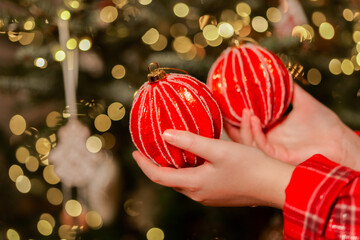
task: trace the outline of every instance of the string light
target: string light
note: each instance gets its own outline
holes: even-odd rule
[[[256,31],[261,33],[266,31],[268,28],[268,23],[266,19],[260,16],[257,16],[253,18],[252,23],[252,28]]]
[[[146,235],[147,239],[148,240],[163,240],[165,237],[164,232],[159,228],[152,228],[150,229],[149,229]]]
[[[39,220],[37,224],[37,228],[40,234],[45,235],[43,236],[48,236],[52,234],[53,230],[53,228],[49,222],[45,220]]]
[[[142,5],[148,5],[153,1],[151,0],[138,0],[138,2]]]
[[[341,64],[341,69],[342,71],[345,75],[349,75],[353,74],[354,70],[354,66],[350,59],[344,59]]]
[[[100,114],[95,118],[94,123],[96,129],[101,132],[105,132],[110,129],[111,125],[111,120],[107,115],[103,114]]]
[[[65,21],[70,19],[71,18],[71,14],[68,10],[64,10],[60,12],[59,16],[62,20],[66,20]]]
[[[335,31],[333,27],[330,23],[326,22],[324,22],[320,24],[319,29],[319,33],[322,38],[329,40],[333,38],[335,34]]]
[[[8,229],[6,233],[6,235],[8,239],[9,240],[20,240],[20,236],[17,232],[16,230],[12,229]]]
[[[29,17],[31,18],[28,18],[26,22],[24,24],[24,29],[28,31],[30,31],[34,29],[35,27],[35,22],[33,17]]]
[[[124,66],[122,65],[115,65],[112,69],[111,73],[114,78],[117,79],[121,79],[125,76],[126,72],[126,70]]]
[[[90,136],[86,141],[86,147],[88,151],[92,153],[96,153],[100,151],[102,147],[102,143],[101,139],[97,136]]]
[[[271,8],[267,9],[266,14],[267,17],[270,22],[276,23],[280,21],[281,21],[282,17],[282,13],[281,12],[278,8],[273,7],[269,7]]]
[[[66,43],[66,45],[67,49],[72,50],[74,50],[77,46],[77,42],[75,38],[70,38]]]
[[[341,74],[342,70],[341,69],[341,61],[337,59],[332,59],[329,63],[329,70],[332,74],[337,75]]]
[[[150,28],[142,37],[142,40],[144,43],[149,45],[154,44],[158,41],[159,37],[160,34],[159,34],[158,30],[154,28]]]
[[[23,134],[26,129],[26,122],[24,118],[20,115],[14,115],[10,120],[9,125],[10,131],[15,135],[19,135]]]
[[[314,13],[313,11],[312,18],[312,22],[313,22],[315,26],[319,27],[323,22],[326,22],[326,18],[324,14],[321,12],[315,11]]]
[[[47,67],[48,64],[46,59],[39,57],[40,58],[35,58],[34,61],[34,65],[39,68],[43,69]]]
[[[214,41],[215,40],[219,37],[219,33],[217,27],[213,25],[209,25],[205,26],[203,30],[203,34],[206,40],[210,41]]]
[[[85,220],[89,227],[95,230],[100,229],[102,227],[103,223],[101,216],[96,212],[94,211],[90,211],[86,213]]]
[[[229,38],[233,36],[234,34],[234,29],[232,25],[230,23],[224,22],[225,23],[220,23],[218,29],[219,34],[224,38]]]
[[[78,201],[71,199],[72,200],[68,200],[65,204],[65,209],[68,214],[73,217],[79,217],[82,211],[82,207],[80,203]]]
[[[66,56],[65,52],[63,50],[59,50],[55,52],[54,59],[59,62],[61,62],[65,60]]]
[[[87,51],[92,47],[92,43],[91,43],[90,39],[86,38],[84,38],[80,40],[79,45],[79,49],[82,51]]]
[[[105,6],[100,12],[100,18],[103,22],[108,23],[114,22],[117,19],[118,15],[118,11],[116,7],[112,6]]]
[[[190,9],[189,9],[188,5],[187,5],[184,3],[178,3],[174,5],[173,10],[174,14],[178,17],[182,18],[186,17],[189,13]]]
[[[320,84],[321,80],[321,74],[319,70],[314,68],[312,68],[308,71],[307,75],[307,79],[309,83],[313,85],[316,85]]]
[[[242,17],[246,17],[250,16],[251,12],[251,8],[247,3],[241,2],[236,5],[236,11],[238,15]]]

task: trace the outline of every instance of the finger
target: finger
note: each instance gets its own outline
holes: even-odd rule
[[[214,139],[205,137],[186,131],[183,131],[170,129],[163,132],[163,138],[169,143],[175,146],[190,152],[207,160],[213,163],[219,161],[221,161],[224,156],[229,153],[229,148],[231,144],[236,144],[229,141],[223,141],[218,139]]]
[[[274,155],[274,149],[271,144],[268,143],[267,138],[265,134],[262,129],[260,120],[256,116],[252,116],[251,119],[251,125],[253,132],[254,140],[255,142],[257,147],[269,155],[272,156]]]
[[[227,134],[230,138],[232,140],[236,142],[241,143],[240,131],[238,127],[236,127],[233,125],[225,121],[224,124],[224,128]]]
[[[250,121],[251,117],[251,113],[249,109],[244,109],[243,111],[241,125],[240,131],[240,135],[241,143],[249,146],[252,145],[253,141],[253,135],[251,129],[251,123]]]
[[[154,182],[164,186],[176,188],[185,188],[191,186],[191,181],[195,173],[192,172],[194,168],[189,168],[177,169],[169,167],[162,167],[157,165],[138,151],[133,151],[133,157],[137,163],[147,177]]]

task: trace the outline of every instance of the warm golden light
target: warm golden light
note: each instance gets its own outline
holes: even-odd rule
[[[220,23],[218,27],[218,31],[221,37],[222,36],[224,38],[229,38],[233,36],[234,34],[234,30],[233,26],[229,23],[225,22],[221,23]]]
[[[49,222],[45,220],[39,220],[39,222],[37,224],[37,228],[40,234],[46,236],[48,236],[52,234],[53,230],[53,228]]]
[[[193,44],[189,38],[184,36],[182,36],[175,38],[175,40],[173,42],[173,47],[176,52],[181,53],[186,53],[190,51]]]
[[[65,52],[63,50],[59,50],[56,52],[55,53],[54,57],[56,61],[61,62],[65,60],[66,56]]]
[[[46,59],[39,57],[41,58],[35,58],[34,61],[34,65],[37,67],[42,68],[42,69],[47,67],[47,63]]]
[[[28,149],[25,147],[21,146],[19,147],[18,147],[15,153],[16,158],[19,163],[23,163],[24,165],[29,159],[30,153]]]
[[[216,47],[220,45],[223,41],[223,38],[220,36],[218,36],[218,38],[212,41],[208,40],[207,39],[207,44],[212,47]]]
[[[138,2],[142,5],[148,5],[153,1],[151,0],[138,0]]]
[[[46,118],[46,125],[51,128],[56,127],[60,121],[61,121],[62,117],[60,113],[56,111],[53,111],[49,113]]]
[[[53,185],[58,184],[60,181],[60,179],[56,174],[54,170],[54,166],[53,165],[49,165],[45,167],[43,171],[43,176],[46,182]]]
[[[345,20],[350,22],[354,20],[354,14],[352,10],[347,8],[343,10],[343,16]]]
[[[75,38],[70,38],[66,43],[66,47],[70,50],[74,50],[77,46],[77,42]]]
[[[155,43],[150,45],[151,48],[156,51],[160,51],[164,50],[167,46],[168,42],[167,37],[161,34],[160,33],[158,41]]]
[[[335,34],[335,31],[333,27],[330,23],[326,22],[324,22],[320,24],[319,29],[320,36],[325,39],[329,40],[333,38]]]
[[[19,135],[23,134],[26,129],[26,122],[24,118],[20,115],[14,115],[10,120],[9,125],[10,131],[15,135]]]
[[[208,45],[206,39],[205,39],[203,34],[201,33],[203,32],[199,32],[195,34],[193,39],[194,43],[195,44],[196,44],[204,48],[205,47]]]
[[[206,40],[211,41],[212,41],[216,40],[219,36],[218,30],[216,26],[212,25],[209,25],[205,26],[203,30],[203,34]]]
[[[82,206],[81,205],[78,201],[74,200],[68,200],[65,204],[65,209],[68,214],[73,217],[77,217],[81,214],[82,210]]]
[[[86,215],[85,220],[89,227],[96,230],[101,228],[103,224],[101,216],[96,212],[94,211],[89,211]]]
[[[9,169],[8,173],[10,178],[13,182],[16,182],[16,180],[18,177],[23,175],[24,174],[22,168],[20,166],[13,164],[15,165],[12,165]]]
[[[39,154],[46,155],[50,152],[51,148],[51,144],[49,140],[46,138],[40,138],[36,141],[35,148],[36,150]]]
[[[238,15],[242,17],[246,17],[250,15],[251,14],[251,10],[250,6],[247,3],[241,2],[236,5],[236,11]]]
[[[103,114],[100,114],[95,118],[94,123],[95,127],[98,131],[103,132],[108,131],[111,126],[111,121],[109,117],[107,115]]]
[[[187,5],[184,3],[178,3],[176,4],[175,4],[173,8],[174,14],[178,17],[182,18],[186,17],[189,13],[190,9],[189,9],[188,5]]]
[[[142,41],[146,44],[150,45],[156,43],[158,41],[159,37],[160,34],[159,34],[158,30],[154,28],[150,28],[142,37]]]
[[[65,10],[61,11],[59,15],[62,20],[69,20],[71,18],[71,14],[68,10]]]
[[[78,9],[80,6],[80,2],[76,0],[72,0],[69,2],[69,6],[74,9]]]
[[[317,85],[320,84],[321,80],[321,75],[320,71],[314,68],[312,68],[308,71],[307,75],[307,79],[309,83],[313,85]]]
[[[106,132],[107,133],[102,134],[102,137],[104,140],[103,148],[107,149],[111,149],[115,146],[116,142],[116,139],[114,135],[110,133]]]
[[[121,79],[125,76],[126,72],[126,70],[124,66],[122,65],[115,65],[112,69],[111,74],[112,72],[112,76],[116,79]]]
[[[43,215],[42,213],[39,219],[41,220],[45,220],[49,222],[52,227],[56,227],[55,226],[56,223],[54,218],[51,214],[47,213],[43,213]]]
[[[353,40],[355,43],[359,43],[360,41],[360,31],[354,31],[352,36]]]
[[[268,10],[267,8],[266,15],[269,21],[275,23],[279,22],[282,18],[282,14],[280,10],[279,9],[274,7],[270,7]]]
[[[332,74],[337,75],[341,74],[342,70],[341,69],[341,61],[337,59],[332,59],[329,64],[329,70]]]
[[[31,183],[28,177],[24,175],[21,175],[17,177],[15,183],[17,190],[22,193],[28,193],[30,191],[31,187]]]
[[[20,240],[20,235],[13,229],[8,229],[6,233],[6,236],[8,240]]]
[[[114,22],[117,19],[118,15],[118,11],[116,7],[112,6],[105,6],[100,12],[100,18],[103,22],[108,23]]]
[[[19,39],[19,43],[22,45],[28,45],[32,43],[35,37],[35,33],[33,32],[22,32],[20,33],[22,37]]]
[[[321,12],[315,11],[314,13],[313,11],[312,18],[312,22],[313,22],[315,26],[319,27],[323,22],[326,22],[326,18],[324,14]]]
[[[24,24],[24,29],[28,31],[30,31],[34,29],[35,27],[35,22],[33,17],[30,17]]]
[[[354,70],[354,66],[350,59],[344,59],[341,64],[341,69],[342,71],[345,75],[349,75],[353,74]]]
[[[80,40],[79,45],[79,49],[83,51],[87,51],[91,48],[92,44],[90,40],[91,39],[86,38],[82,38],[84,39]]]
[[[96,153],[100,151],[102,147],[102,143],[101,139],[97,136],[90,136],[86,141],[86,147],[88,151],[92,153]]]
[[[47,200],[53,205],[60,205],[62,203],[63,199],[63,195],[61,191],[59,189],[55,188],[50,188],[47,192]]]
[[[188,32],[188,30],[187,26],[181,23],[176,23],[172,25],[171,24],[170,31],[171,36],[175,38],[181,36],[186,36]]]
[[[163,231],[159,228],[152,228],[148,230],[147,235],[146,233],[147,240],[163,240],[165,236]]]
[[[257,32],[265,32],[268,28],[268,23],[266,19],[260,16],[255,16],[257,17],[254,17],[251,24],[253,29]]]
[[[112,102],[114,103],[110,104],[107,110],[107,113],[111,120],[116,121],[118,121],[122,119],[125,115],[125,108],[121,103],[117,102]]]
[[[31,155],[28,159],[28,160],[25,164],[26,168],[31,172],[34,172],[38,170],[39,166],[39,161],[36,157],[32,156]]]

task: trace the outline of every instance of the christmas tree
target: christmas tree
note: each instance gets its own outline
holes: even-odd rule
[[[0,190],[3,196],[0,200],[0,238],[12,240],[21,239],[173,239],[282,239],[282,211],[264,207],[218,208],[205,207],[168,188],[157,185],[146,178],[131,157],[134,148],[129,132],[129,113],[134,96],[139,87],[147,80],[148,64],[156,61],[161,66],[184,70],[205,83],[211,65],[232,40],[234,35],[238,38],[248,37],[280,56],[301,86],[337,113],[344,122],[354,129],[360,129],[359,103],[360,89],[359,75],[360,65],[360,4],[357,0],[337,1],[323,0],[235,1],[200,0],[196,1],[138,0],[1,0],[0,5],[0,107],[1,111]],[[76,160],[89,152],[95,155],[92,167],[65,160],[72,158]],[[61,149],[59,162],[65,164],[62,172],[55,170],[51,155],[56,148]],[[85,130],[73,130],[68,123],[77,121]],[[77,138],[85,140],[82,146]]]

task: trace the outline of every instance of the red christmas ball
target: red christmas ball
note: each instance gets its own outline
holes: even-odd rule
[[[250,43],[246,43],[238,46],[229,47],[223,51],[221,55],[212,66],[208,76],[207,83],[219,105],[225,120],[235,126],[240,127],[243,108],[251,109],[249,110],[260,119],[263,128],[267,128],[274,123],[283,115],[291,101],[293,89],[293,80],[286,68],[279,58],[271,52],[255,44]]]
[[[161,134],[167,129],[176,129],[189,131],[207,137],[219,139],[222,127],[222,118],[220,110],[217,103],[206,85],[193,77],[185,74],[176,74],[172,73],[168,74],[161,70],[155,70],[159,73],[152,74],[150,81],[143,84],[137,93],[133,103],[130,115],[130,130],[133,141],[137,149],[160,166],[180,168],[185,167],[192,167],[202,164],[205,160],[198,157],[193,154],[166,143]]]

